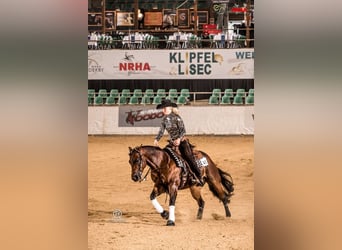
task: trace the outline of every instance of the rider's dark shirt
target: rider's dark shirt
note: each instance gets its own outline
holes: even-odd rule
[[[159,132],[155,139],[159,141],[163,135],[165,130],[166,129],[169,134],[170,138],[172,141],[183,137],[186,133],[184,125],[182,118],[174,113],[170,113],[170,114],[163,117],[160,128]]]

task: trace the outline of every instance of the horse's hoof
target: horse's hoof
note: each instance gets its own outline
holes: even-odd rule
[[[175,226],[175,222],[171,220],[168,220],[166,226]]]
[[[165,210],[161,213],[161,217],[165,219],[168,219],[169,215],[169,212]]]

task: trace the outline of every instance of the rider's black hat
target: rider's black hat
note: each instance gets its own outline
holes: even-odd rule
[[[171,102],[169,99],[164,99],[166,100],[162,100],[161,104],[158,104],[156,108],[157,109],[161,109],[167,107],[178,107],[176,103]]]

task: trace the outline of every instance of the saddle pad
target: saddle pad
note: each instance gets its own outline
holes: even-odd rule
[[[184,169],[186,166],[184,160],[178,156],[176,152],[174,152],[170,147],[166,147],[162,150],[166,151],[175,162],[177,166],[178,167]]]

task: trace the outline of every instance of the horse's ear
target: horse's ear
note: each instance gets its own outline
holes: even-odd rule
[[[127,147],[129,148],[129,153],[131,153],[133,149],[131,147]]]

